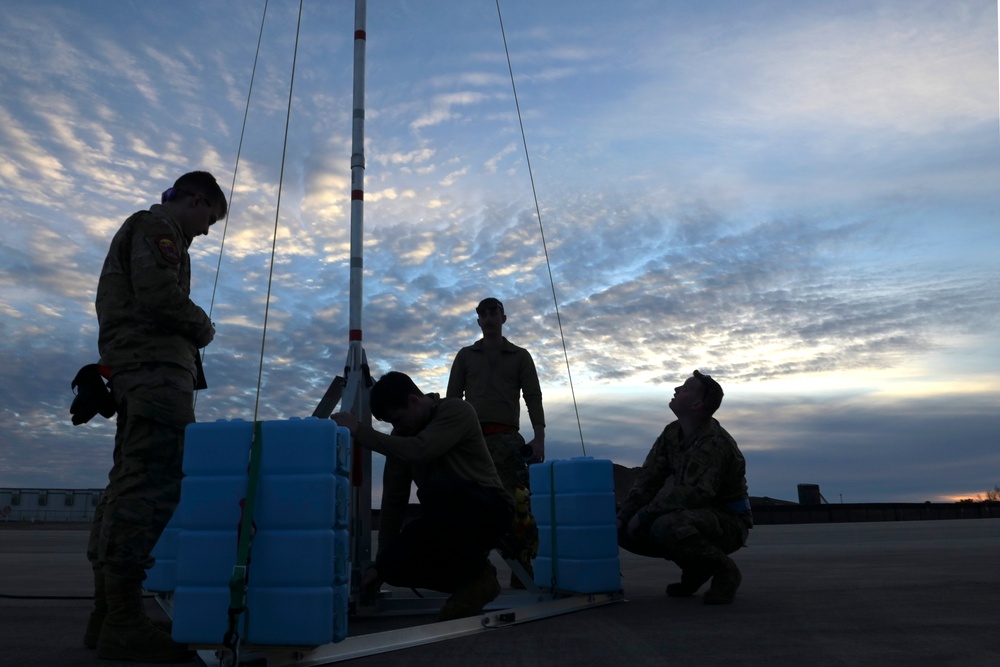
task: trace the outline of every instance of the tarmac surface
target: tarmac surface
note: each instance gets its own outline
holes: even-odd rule
[[[679,578],[674,564],[621,552],[624,601],[424,645],[344,661],[355,667],[429,665],[436,667],[548,666],[775,665],[907,665],[1000,666],[1000,519],[957,520],[760,526],[752,531],[748,547],[733,556],[743,572],[743,582],[734,605],[704,606],[699,597],[679,599],[665,597],[664,587]],[[90,607],[91,579],[85,555],[86,527],[51,529],[28,528],[0,524],[0,666],[91,667],[131,664],[100,660],[80,642]],[[433,616],[351,618],[348,633],[360,635],[433,622]],[[151,615],[164,615],[151,597],[146,604]],[[501,583],[507,581],[506,567],[500,564]]]

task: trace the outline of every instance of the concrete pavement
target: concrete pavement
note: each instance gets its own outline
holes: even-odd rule
[[[441,642],[353,659],[348,663],[359,667],[380,665],[491,666],[552,666],[771,665],[952,665],[993,667],[1000,664],[1000,521],[993,519],[760,526],[752,531],[748,547],[733,556],[743,571],[743,584],[733,606],[704,606],[699,599],[666,598],[664,588],[679,577],[673,564],[621,553],[623,584],[626,601]],[[0,630],[0,666],[90,667],[126,664],[100,660],[80,643],[90,604],[91,577],[84,553],[87,533],[80,529],[44,530],[0,525]],[[434,617],[351,618],[352,636],[430,622]],[[151,614],[162,614],[153,600],[147,601]],[[501,565],[501,581],[506,583],[506,572]]]

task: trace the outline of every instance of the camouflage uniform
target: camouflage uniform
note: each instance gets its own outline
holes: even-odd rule
[[[114,237],[99,280],[96,303],[99,326],[100,364],[111,368],[111,383],[118,409],[116,438],[109,483],[96,510],[88,547],[88,558],[95,570],[121,577],[145,577],[145,569],[152,565],[150,553],[179,501],[184,427],[194,421],[193,398],[197,365],[197,349],[211,340],[212,324],[205,312],[190,300],[190,241],[163,207],[158,205],[130,216]]]
[[[484,439],[504,488],[513,495],[518,486],[529,487],[529,476],[527,464],[520,454],[520,450],[526,443],[518,430],[513,429],[491,433],[484,433]]]
[[[511,496],[518,498],[519,494],[526,508],[519,510],[510,537],[510,554],[530,571],[530,562],[538,553],[538,529],[530,512],[528,467],[520,452],[525,442],[519,431],[520,402],[522,393],[532,426],[545,426],[541,389],[532,357],[528,351],[511,343],[505,337],[498,362],[494,365],[490,363],[480,341],[461,349],[454,360],[450,375],[447,392],[448,397],[464,398],[473,405],[483,426],[484,438],[504,487]]]
[[[478,575],[486,565],[489,550],[497,545],[514,512],[514,500],[503,488],[484,445],[474,410],[464,401],[428,395],[434,402],[430,420],[417,435],[408,437],[384,434],[372,429],[358,430],[356,443],[386,456],[376,568],[387,583],[399,586],[427,588],[451,593]],[[421,508],[421,517],[403,526],[412,483],[417,485],[417,495]]]
[[[684,438],[678,421],[668,424],[653,446],[617,516],[624,526],[618,538],[622,547],[637,554],[668,558],[684,568],[696,567],[699,563],[718,557],[719,553],[729,554],[742,547],[753,524],[749,505],[744,459],[735,441],[715,419],[711,419],[689,438]],[[635,515],[639,516],[639,527],[635,537],[628,536],[624,528]]]

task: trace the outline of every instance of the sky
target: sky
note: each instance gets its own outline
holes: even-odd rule
[[[403,370],[426,392],[444,392],[454,354],[479,338],[474,307],[487,295],[505,302],[507,338],[531,351],[541,378],[546,414],[547,459],[587,455],[637,467],[666,423],[673,390],[696,368],[717,378],[727,394],[717,417],[744,452],[750,495],[797,500],[797,484],[817,484],[828,502],[925,502],[979,497],[1000,484],[1000,107],[997,3],[992,0],[807,0],[803,1],[549,0],[491,0],[382,0],[369,3],[367,17],[362,330],[372,374]],[[98,360],[94,291],[111,238],[127,216],[150,206],[186,170],[209,169],[231,197],[230,216],[192,244],[192,299],[210,312],[218,332],[204,359],[209,388],[197,395],[197,420],[308,417],[334,376],[343,374],[348,344],[354,2],[305,0],[256,1],[7,0],[0,22],[0,487],[102,488],[111,462],[115,423],[97,417],[85,426],[70,425],[71,381],[78,367]],[[522,406],[522,434],[532,435]]]

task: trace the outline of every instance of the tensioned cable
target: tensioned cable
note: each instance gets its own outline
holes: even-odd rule
[[[271,288],[273,280],[274,261],[280,212],[281,197],[283,186],[283,177],[286,159],[291,108],[293,96],[295,73],[301,26],[303,0],[300,0],[300,4],[297,22],[295,42],[290,80],[281,163],[279,179],[272,246],[265,304],[265,310],[262,334],[261,351],[254,411],[254,421],[257,422],[264,359],[264,350],[265,346]]]
[[[232,209],[232,203],[246,128],[256,69],[259,59],[260,51],[268,4],[268,0],[265,0],[255,56],[253,64],[240,136],[229,197],[225,222],[224,222],[217,266],[208,315],[211,320],[217,293],[229,219]],[[201,352],[203,363],[208,348],[203,348]],[[196,408],[198,392],[195,392],[194,403]]]
[[[565,337],[563,331],[556,290],[546,243],[539,204],[533,175],[523,122],[520,110],[509,51],[505,34],[499,1],[496,0],[496,4],[513,93],[517,113],[536,212],[549,277],[560,336],[575,413],[580,436],[581,447],[585,457],[586,452],[578,406],[576,400]]]

